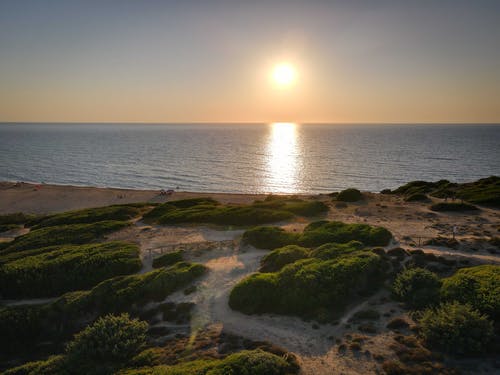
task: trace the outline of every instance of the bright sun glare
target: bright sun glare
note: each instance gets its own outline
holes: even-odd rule
[[[276,65],[273,69],[272,76],[273,80],[278,86],[283,87],[287,87],[292,85],[295,81],[296,77],[296,73],[295,69],[291,64],[287,63],[283,63]]]

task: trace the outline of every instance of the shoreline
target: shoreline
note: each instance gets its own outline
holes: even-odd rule
[[[271,193],[258,193],[254,194],[242,193],[234,193],[175,191],[172,195],[166,196],[159,195],[160,190],[142,189],[128,189],[124,188],[47,184],[28,182],[22,182],[0,181],[0,214],[19,212],[38,214],[44,214],[62,212],[70,210],[96,207],[119,204],[142,202],[163,203],[169,200],[185,199],[199,197],[211,197],[223,203],[243,204],[250,203],[257,199],[262,199]],[[316,196],[320,194],[289,194],[305,197]],[[285,193],[273,193],[277,195],[289,195]]]

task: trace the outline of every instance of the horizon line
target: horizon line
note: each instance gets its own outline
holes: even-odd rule
[[[357,122],[328,122],[324,121],[316,122],[280,121],[177,121],[179,122],[171,121],[164,122],[156,121],[74,121],[0,121],[0,124],[130,124],[185,125],[204,125],[234,125],[238,124],[255,125],[262,125],[278,123],[291,123],[303,125],[500,125],[500,122],[455,122],[451,121],[435,122],[401,121],[403,122],[391,121],[386,122],[382,121],[367,122],[363,121]]]

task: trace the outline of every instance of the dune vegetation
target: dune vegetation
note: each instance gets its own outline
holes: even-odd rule
[[[482,313],[486,314],[498,324],[500,324],[500,266],[490,265],[483,265],[472,267],[459,269],[456,273],[449,277],[443,279],[443,284],[441,288],[441,297],[443,301],[457,301],[461,303],[469,304]]]
[[[363,197],[362,193],[357,189],[353,188],[349,188],[339,192],[336,196],[336,200],[338,201],[347,202],[355,202],[360,200],[364,198]]]
[[[10,230],[20,228],[25,224],[31,220],[35,218],[35,215],[29,215],[22,213],[12,213],[10,214],[0,215],[0,232],[4,232]]]
[[[130,205],[116,205],[65,212],[51,215],[43,216],[36,219],[32,219],[28,224],[34,229],[56,226],[74,224],[83,224],[94,223],[104,221],[126,221],[138,216],[148,204],[132,204]]]
[[[244,242],[258,248],[269,249],[274,249],[289,245],[296,245],[310,248],[319,246],[326,243],[346,243],[353,240],[359,241],[368,246],[383,246],[387,245],[392,237],[392,235],[386,228],[372,226],[365,224],[347,224],[335,221],[318,221],[310,224],[305,227],[302,233],[288,232],[279,227],[257,227],[247,230],[242,237]]]
[[[36,229],[16,238],[0,251],[0,255],[30,249],[66,244],[84,244],[95,240],[103,235],[126,227],[130,223],[123,221],[102,221],[88,224],[78,224],[62,225],[47,227]]]
[[[136,245],[122,242],[107,242],[109,243],[78,245],[62,245],[45,248],[37,249],[37,254],[23,254],[26,252],[11,253],[6,256],[7,261],[0,265],[0,295],[4,298],[25,298],[57,296],[68,291],[86,289],[91,287],[102,281],[115,276],[136,273],[141,267],[141,262],[139,258],[139,250]]]
[[[169,266],[175,264],[175,263],[183,261],[183,256],[184,252],[181,250],[163,254],[153,259],[152,264],[153,268],[156,268]]]
[[[433,211],[453,211],[457,212],[466,211],[476,211],[479,209],[475,206],[467,203],[457,202],[442,202],[431,205],[430,208]]]
[[[224,205],[210,198],[199,198],[175,201],[168,202],[156,207],[144,215],[145,221],[163,224],[198,223],[202,223],[222,225],[234,225],[241,226],[263,224],[288,220],[292,219],[295,215],[302,216],[317,216],[325,212],[329,209],[324,203],[316,201],[307,201],[295,198],[279,197],[270,196],[263,201],[257,201],[248,205]]]
[[[438,198],[450,198],[454,197],[468,202],[474,204],[496,207],[500,207],[500,177],[496,176],[480,179],[476,181],[467,183],[453,183],[447,180],[440,180],[436,182],[416,181],[410,182],[392,191],[386,189],[383,193],[390,193],[409,197],[416,194],[429,195]]]
[[[362,249],[362,243],[354,241],[347,244],[341,245],[330,243],[310,252],[309,256],[286,265],[277,272],[261,273],[253,274],[239,282],[230,293],[229,304],[231,308],[248,314],[271,313],[300,316],[306,318],[311,318],[321,321],[329,321],[339,315],[347,304],[360,293],[368,293],[378,288],[385,277],[384,264],[382,257],[369,250]],[[292,250],[288,247],[274,253],[271,259],[279,259],[279,254]],[[304,256],[307,253],[299,248],[291,248]]]
[[[14,352],[22,348],[29,349],[40,341],[63,340],[97,318],[109,313],[118,313],[125,312],[136,313],[138,308],[149,302],[162,300],[175,291],[182,289],[205,272],[205,267],[199,264],[180,262],[167,268],[160,268],[147,273],[115,277],[104,281],[87,291],[79,291],[66,293],[53,302],[41,305],[8,307],[0,308],[0,330],[3,334],[0,340],[0,351],[6,354]]]

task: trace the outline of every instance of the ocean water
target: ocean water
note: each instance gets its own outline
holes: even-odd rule
[[[433,180],[446,179],[462,182],[492,175],[500,175],[500,125],[402,125],[344,124],[320,125],[283,123],[265,124],[5,124],[0,124],[0,180],[130,188],[171,188],[189,191],[249,193],[271,192],[296,193],[315,193],[337,191],[351,186],[367,191],[379,191],[385,188],[393,188],[412,180]]]

